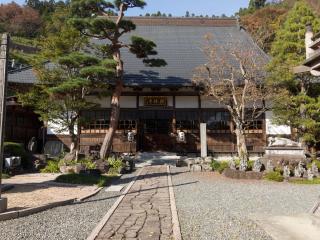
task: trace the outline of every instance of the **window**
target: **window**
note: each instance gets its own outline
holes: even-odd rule
[[[214,112],[216,111],[204,111],[202,117],[203,117],[203,121],[207,123],[207,129],[210,130],[230,130],[230,116],[229,112],[220,111]]]
[[[176,114],[176,129],[179,130],[183,130],[189,132],[199,131],[199,112],[197,111],[177,111]]]

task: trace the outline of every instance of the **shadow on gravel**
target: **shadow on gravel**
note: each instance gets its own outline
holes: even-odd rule
[[[120,194],[110,197],[102,198],[90,200],[87,200],[83,202],[78,202],[73,204],[81,204],[86,203],[97,202],[119,197],[124,194],[122,193],[118,193]],[[145,189],[137,191],[129,191],[128,195],[129,194],[132,194],[140,192],[148,191],[163,188],[168,188],[168,186],[164,186],[162,187],[157,187]],[[198,183],[198,181],[193,181],[195,182],[182,183],[184,184],[171,185],[174,187],[176,187]]]

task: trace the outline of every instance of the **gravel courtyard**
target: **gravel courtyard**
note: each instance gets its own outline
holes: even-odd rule
[[[117,199],[119,195],[119,192],[105,192],[104,188],[99,194],[81,203],[60,207],[25,217],[8,221],[0,222],[0,240],[49,240],[68,239],[77,240],[86,239],[91,232]],[[116,180],[118,184],[124,185],[128,184],[134,176],[135,173],[124,175],[120,180]]]
[[[174,189],[178,211],[182,234],[184,239],[193,240],[227,240],[231,239],[242,240],[267,240],[272,239],[260,227],[255,224],[254,219],[264,216],[292,215],[305,213],[310,210],[320,194],[320,185],[295,185],[287,183],[276,183],[264,181],[235,180],[226,178],[216,173],[211,172],[205,173],[189,173],[186,168],[178,168],[172,167]]]

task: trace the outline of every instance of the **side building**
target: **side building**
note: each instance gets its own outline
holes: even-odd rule
[[[209,98],[200,95],[200,90],[191,82],[196,67],[206,62],[205,56],[201,49],[204,42],[204,36],[209,33],[213,35],[213,44],[224,45],[236,44],[245,49],[254,49],[266,63],[270,58],[256,45],[246,31],[239,26],[236,19],[170,18],[153,18],[131,17],[137,27],[131,35],[137,35],[154,41],[157,45],[158,57],[166,60],[168,66],[159,68],[149,68],[127,52],[122,52],[125,66],[125,87],[120,102],[121,109],[119,125],[113,144],[113,152],[155,151],[159,150],[183,153],[200,153],[200,123],[207,123],[207,137],[209,153],[224,155],[236,154],[236,139],[233,133],[234,127],[228,112],[223,106]],[[80,127],[81,135],[80,144],[82,153],[89,153],[96,150],[103,141],[104,136],[109,127],[110,107],[111,97],[98,98],[96,95],[88,96],[90,101],[98,103],[101,107],[81,113],[87,122]],[[263,155],[268,135],[289,135],[291,130],[284,126],[276,126],[271,123],[272,113],[268,112],[260,118],[251,123],[251,127],[247,132],[248,136],[247,143],[249,152],[253,155]],[[62,135],[56,132],[53,125],[48,124],[47,140],[56,140],[63,141],[67,147],[70,143],[69,135]],[[178,143],[177,138],[178,131],[184,131],[186,139],[185,143]],[[128,132],[134,132],[135,138],[133,142],[128,140]],[[10,78],[24,77],[14,73]],[[123,41],[128,41],[130,34]],[[104,43],[97,40],[92,40],[98,43]],[[32,81],[36,81],[35,76]]]

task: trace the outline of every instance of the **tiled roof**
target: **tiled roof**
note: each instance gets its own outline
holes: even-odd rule
[[[136,17],[131,19],[137,24],[137,29],[133,32],[125,36],[122,40],[127,43],[130,35],[137,35],[154,41],[157,45],[157,50],[158,54],[155,58],[162,58],[169,64],[165,67],[155,68],[146,67],[139,58],[138,59],[127,51],[122,51],[125,67],[125,85],[130,86],[192,86],[191,80],[193,75],[193,70],[198,66],[205,63],[206,59],[201,51],[201,47],[204,35],[210,33],[214,36],[213,40],[215,44],[224,45],[240,44],[239,47],[244,48],[256,49],[257,53],[267,62],[269,57],[255,44],[251,38],[245,31],[240,29],[235,19],[214,19],[192,18],[146,18]],[[32,82],[32,70],[28,69],[27,70],[10,74],[9,81],[14,81],[23,83]],[[97,43],[102,42],[98,40],[92,40]]]

